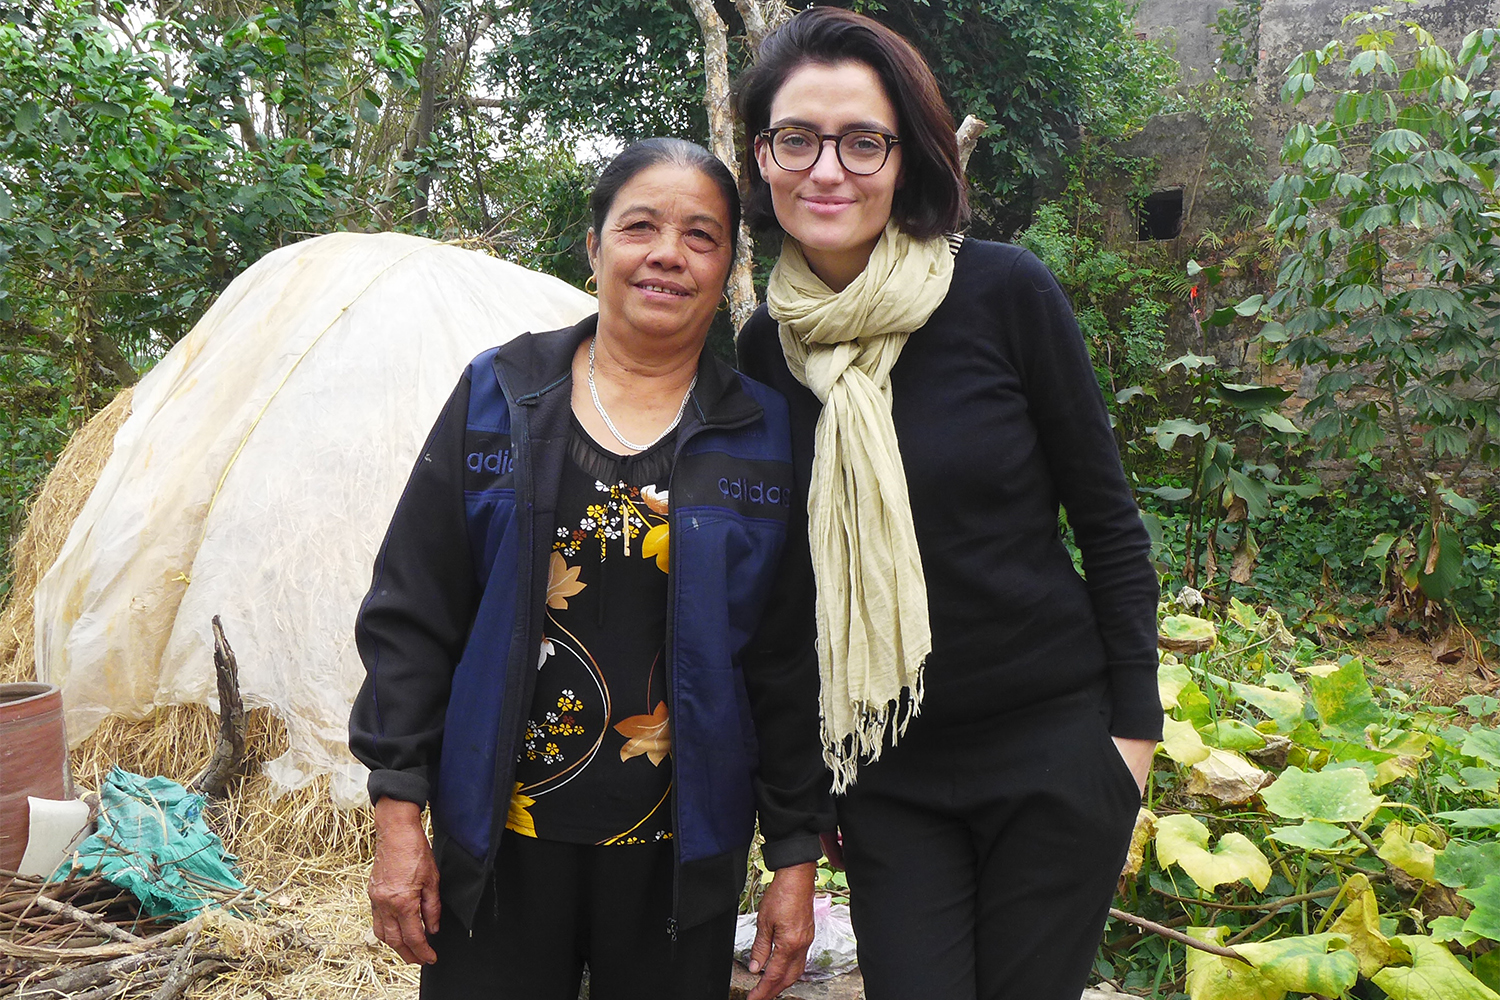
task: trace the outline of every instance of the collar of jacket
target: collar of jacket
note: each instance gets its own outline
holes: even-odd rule
[[[597,312],[570,328],[517,337],[500,347],[494,356],[494,365],[501,382],[514,393],[515,402],[528,405],[554,390],[571,385],[572,363],[579,345],[597,332],[598,317]],[[732,427],[748,422],[761,415],[761,407],[744,389],[738,373],[714,355],[706,346],[700,353],[697,383],[692,392],[691,414],[705,427]]]

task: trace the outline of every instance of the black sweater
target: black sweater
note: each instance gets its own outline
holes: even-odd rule
[[[1042,262],[1019,247],[967,239],[957,254],[950,293],[924,326],[912,334],[892,371],[893,413],[928,591],[933,647],[927,666],[920,727],[972,723],[1090,686],[1108,687],[1111,731],[1117,737],[1160,739],[1162,719],[1158,693],[1155,613],[1159,583],[1149,559],[1149,541],[1126,479],[1090,358],[1066,297]],[[741,370],[780,391],[790,401],[797,479],[807,483],[820,404],[787,370],[775,323],[762,306],[742,330],[738,346]],[[1058,531],[1060,502],[1082,555],[1086,582],[1076,572]],[[809,568],[784,580],[812,617],[814,586]]]

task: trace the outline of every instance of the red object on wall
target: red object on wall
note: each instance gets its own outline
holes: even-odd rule
[[[15,871],[22,858],[28,841],[29,811],[27,796],[61,800],[69,796],[68,760],[60,689],[51,684],[25,682],[0,685],[0,869]]]

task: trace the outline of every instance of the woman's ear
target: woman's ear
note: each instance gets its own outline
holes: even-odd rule
[[[591,269],[597,271],[599,241],[596,233],[594,229],[590,228],[586,234],[586,246],[587,256]]]
[[[754,143],[755,158],[758,166],[761,179],[765,182],[769,183],[768,172],[769,149],[764,138],[757,136]]]

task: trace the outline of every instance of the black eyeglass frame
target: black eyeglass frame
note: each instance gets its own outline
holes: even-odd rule
[[[880,172],[888,162],[891,151],[902,140],[897,136],[874,129],[854,129],[838,134],[821,134],[803,126],[783,125],[764,129],[757,134],[768,142],[771,157],[778,167],[789,172],[804,172],[812,170],[821,158],[826,143],[830,141],[834,143],[835,155],[841,168],[847,172],[859,176],[871,176]],[[802,168],[791,168],[781,164],[776,156],[775,139],[777,132],[794,130],[815,136],[818,141],[818,152],[811,163]],[[856,134],[878,135],[885,143],[885,154],[878,166],[869,171],[860,171],[849,167],[843,159],[841,149],[842,138]]]

